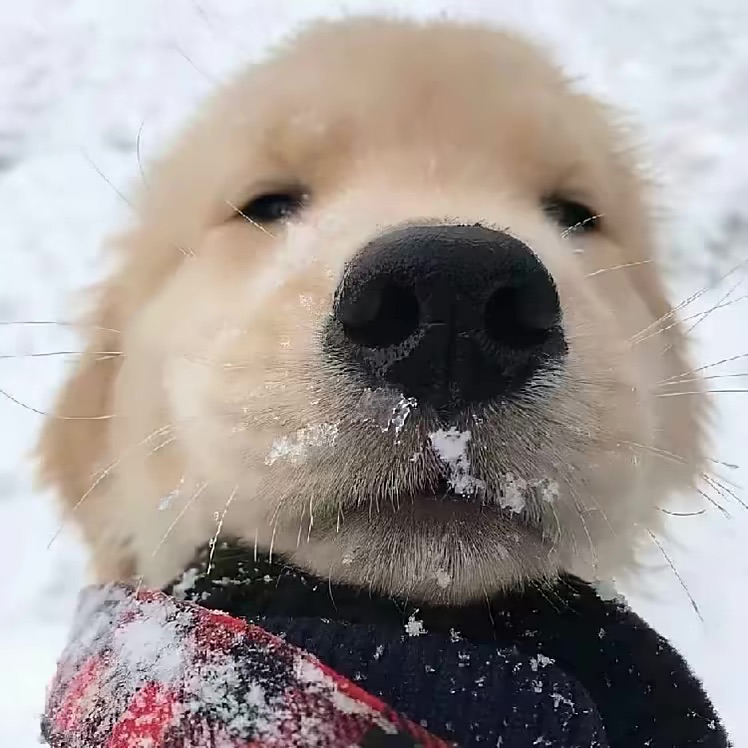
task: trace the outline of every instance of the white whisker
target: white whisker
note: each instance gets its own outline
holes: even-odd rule
[[[176,436],[172,436],[156,446],[152,448],[148,455],[149,457],[161,450],[170,444],[176,442]]]
[[[719,495],[728,500],[731,498],[739,503],[744,509],[748,510],[748,504],[743,500],[732,490],[724,483],[726,482],[713,476],[705,474],[702,477],[708,485],[716,491]]]
[[[314,522],[313,505],[313,496],[309,503],[309,519],[307,535],[307,543],[309,543],[311,538],[311,533],[313,526]]]
[[[641,261],[626,263],[600,269],[585,275],[585,278],[591,278],[605,273],[646,264],[653,262],[652,258]]]
[[[647,326],[629,340],[630,343],[645,335],[662,323],[676,315],[679,311],[703,296],[706,293],[714,289],[723,281],[748,264],[748,258],[736,265],[714,281],[688,297],[668,312]]]
[[[89,164],[112,190],[129,207],[134,210],[133,202],[117,187],[114,184],[111,180],[101,169],[87,152],[84,148],[80,148],[80,151]]]
[[[124,457],[132,451],[147,443],[155,437],[164,434],[172,429],[172,425],[166,425],[155,430],[142,440],[136,444],[122,452],[119,457],[111,462],[100,471],[90,486],[77,501],[70,511],[70,515],[75,514],[100,483],[119,465]],[[64,526],[64,520],[62,521],[48,543],[47,548],[49,549],[61,532]]]
[[[708,494],[702,489],[697,487],[696,490],[702,497],[711,504],[723,514],[727,519],[731,519],[733,517],[726,508],[721,505],[718,501]]]
[[[117,334],[122,334],[120,330],[88,324],[68,321],[46,320],[0,320],[0,326],[10,326],[14,325],[25,326],[59,326],[72,328],[91,329],[100,331],[111,332]]]
[[[691,594],[684,580],[678,571],[675,565],[656,536],[652,532],[648,530],[648,534],[663,556],[670,567],[674,575],[686,594],[694,610],[701,621],[704,621],[699,608],[695,600]]]
[[[224,521],[227,513],[238,491],[238,485],[234,487],[234,488],[225,505],[218,521],[216,530],[209,544],[209,555],[206,575],[209,576],[213,566],[213,561],[219,536],[223,527]]]
[[[744,378],[748,377],[748,372],[740,372],[738,373],[731,373],[712,375],[700,377],[693,377],[677,379],[678,378],[672,378],[664,380],[657,384],[656,387],[675,386],[691,383],[721,379]]]
[[[170,40],[170,44],[175,51],[199,74],[216,87],[221,83],[216,78],[210,75],[196,65],[196,64],[192,59],[181,47],[175,39]]]
[[[141,155],[141,147],[142,135],[145,124],[145,118],[139,127],[136,139],[136,159],[143,184],[148,188],[149,186],[148,181],[146,178]]]
[[[688,461],[681,455],[656,447],[630,441],[624,441],[620,443],[644,450],[661,457],[666,458],[684,465],[688,465]],[[731,463],[724,462],[713,458],[707,457],[706,459],[713,464],[732,469],[739,467]]]
[[[721,308],[723,304],[727,305],[727,303],[733,294],[743,283],[745,279],[745,276],[739,278],[737,282],[724,294],[718,300],[711,311]],[[686,334],[692,333],[695,328],[708,316],[706,315],[699,319],[692,325],[685,330]]]
[[[665,397],[688,396],[708,394],[737,394],[748,393],[748,388],[729,388],[725,389],[711,389],[687,391],[671,392],[656,393],[655,397]]]
[[[302,515],[299,520],[299,527],[298,529],[296,545],[297,549],[300,547],[303,525],[304,513],[302,513]]]
[[[570,235],[575,233],[578,229],[586,225],[604,217],[604,214],[595,214],[571,226],[564,230],[561,234],[561,238],[564,239]]]
[[[83,351],[62,350],[58,351],[13,354],[0,354],[0,360],[35,358],[43,358],[61,356],[96,356],[98,360],[109,360],[124,354],[120,351]]]
[[[269,562],[272,563],[272,559],[277,528],[277,521],[273,523],[270,543],[269,547],[268,558]]]
[[[86,152],[85,150],[81,148],[81,152],[92,167],[101,177],[106,183],[124,202],[129,208],[135,212],[135,208],[131,200],[120,190],[113,183]],[[185,256],[190,256],[194,254],[190,251],[175,243],[170,243],[170,246],[172,246],[178,250]]]
[[[116,414],[110,414],[95,416],[71,416],[54,414],[31,406],[23,402],[0,387],[0,395],[22,408],[28,411],[41,416],[52,418],[57,420],[74,421],[95,421],[108,420],[116,417]]]
[[[259,230],[271,238],[275,239],[276,237],[261,224],[245,214],[242,210],[230,201],[226,199],[223,201],[236,212],[240,216],[251,225]]]
[[[706,513],[706,508],[690,512],[678,512],[658,507],[659,511],[669,516],[680,517],[689,517],[700,516]]]
[[[713,363],[701,366],[682,373],[664,381],[672,381],[677,380],[681,377],[701,372],[722,365],[743,359],[748,358],[748,353],[744,353],[725,358]]]
[[[681,324],[693,320],[697,320],[688,330],[692,330],[707,317],[717,310],[728,307],[743,300],[748,299],[748,293],[735,299],[733,299],[716,304],[706,310],[693,314],[681,319],[676,319],[666,326],[652,331],[645,336],[636,338],[629,341],[633,345],[638,345],[659,335]],[[672,344],[662,351],[663,355],[672,348]]]
[[[177,524],[207,487],[209,483],[205,482],[200,485],[187,502],[170,525],[158,543],[152,554],[152,558],[156,556],[165,543],[166,541],[173,531]]]
[[[595,545],[585,518],[585,509],[579,500],[577,493],[567,480],[567,485],[570,489],[572,500],[574,501],[575,507],[587,539],[592,557],[593,569],[597,572],[599,565],[599,559]]]

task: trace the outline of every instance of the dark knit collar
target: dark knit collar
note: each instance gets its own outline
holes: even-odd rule
[[[563,576],[552,583],[530,584],[520,592],[507,593],[460,606],[431,605],[416,601],[388,596],[372,590],[330,581],[306,572],[290,564],[281,556],[269,556],[237,543],[222,542],[212,551],[204,548],[180,578],[166,589],[173,594],[245,618],[287,617],[292,618],[315,618],[358,624],[372,624],[400,632],[410,619],[420,621],[429,631],[457,632],[469,639],[496,641],[506,637],[506,624],[520,612],[524,620],[535,615],[544,619],[550,610],[572,621],[592,608],[603,610],[606,606],[591,586],[572,576]]]
[[[440,655],[455,639],[527,656],[549,658],[584,687],[602,718],[608,742],[614,748],[711,746],[721,748],[729,744],[720,722],[707,696],[681,656],[621,601],[602,600],[592,586],[573,576],[562,576],[553,583],[539,585],[464,606],[435,606],[388,597],[369,590],[329,582],[292,566],[282,558],[258,554],[238,543],[219,543],[212,555],[208,549],[201,552],[190,569],[166,591],[209,608],[219,609],[293,638],[296,645],[305,648],[342,671],[349,661],[332,644],[321,644],[317,632],[322,623],[342,627],[347,634],[355,627],[373,642],[383,645],[416,631],[440,637],[443,644],[428,649],[426,668],[440,667]],[[355,673],[342,673],[353,679]]]

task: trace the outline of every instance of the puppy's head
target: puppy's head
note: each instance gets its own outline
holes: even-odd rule
[[[279,552],[317,573],[395,593],[457,602],[566,569],[589,577],[630,567],[639,538],[656,526],[661,502],[701,472],[700,397],[660,398],[662,383],[688,370],[682,335],[663,294],[653,258],[640,184],[602,107],[572,90],[534,48],[512,37],[476,27],[360,20],[317,27],[221,91],[148,181],[136,229],[122,240],[121,269],[103,286],[89,351],[121,350],[116,360],[85,359],[62,395],[58,415],[114,415],[110,420],[50,420],[41,445],[46,471],[75,505],[103,577],[138,573],[154,584],[166,582],[217,530]]]

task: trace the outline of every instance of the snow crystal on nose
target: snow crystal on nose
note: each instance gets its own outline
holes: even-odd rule
[[[448,482],[454,492],[461,495],[469,495],[474,494],[485,487],[484,482],[472,476],[470,470],[471,466],[467,453],[468,444],[472,437],[470,430],[460,431],[454,426],[447,430],[441,429],[429,434],[429,440],[434,450],[441,461],[448,469]]]

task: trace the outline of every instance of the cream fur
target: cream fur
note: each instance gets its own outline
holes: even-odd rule
[[[315,26],[217,92],[166,158],[149,175],[132,229],[115,241],[119,268],[99,289],[87,332],[89,351],[122,351],[115,359],[81,358],[45,428],[40,447],[43,478],[57,487],[87,539],[98,579],[144,578],[148,584],[165,584],[214,533],[230,497],[222,532],[278,551],[320,574],[422,598],[457,601],[569,569],[591,579],[633,569],[639,542],[659,526],[660,511],[674,491],[689,486],[703,470],[702,397],[656,397],[661,380],[691,369],[680,326],[674,323],[654,258],[645,191],[620,134],[601,105],[574,91],[540,52],[519,38],[477,26],[361,19]],[[532,383],[521,401],[448,425],[472,431],[468,453],[472,468],[491,487],[514,478],[558,484],[559,496],[532,508],[534,529],[493,508],[467,503],[421,504],[405,499],[441,467],[427,437],[438,425],[416,406],[398,435],[386,423],[400,393],[384,393],[377,402],[322,358],[318,335],[346,261],[379,231],[413,221],[476,222],[508,229],[534,249],[557,281],[570,349],[567,366]],[[234,213],[252,195],[289,182],[307,185],[312,201],[297,221],[260,230]],[[553,190],[590,202],[603,217],[600,233],[564,236],[541,210],[540,199]],[[662,318],[660,332],[635,345],[631,340]],[[58,417],[111,415],[109,420],[68,420]]]

